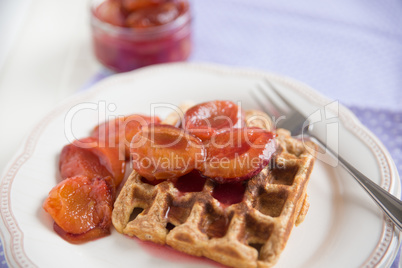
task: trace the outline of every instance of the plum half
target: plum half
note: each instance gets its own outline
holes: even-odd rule
[[[161,122],[160,117],[152,117],[139,114],[134,114],[126,116],[117,118],[116,119],[107,121],[95,127],[91,133],[91,136],[96,138],[100,141],[102,145],[109,147],[117,147],[121,150],[123,150],[127,161],[130,157],[129,146],[132,139],[138,132],[141,128],[150,124],[157,124]]]
[[[64,146],[60,154],[59,161],[59,169],[62,180],[72,177],[76,176],[81,175],[89,177],[99,176],[104,177],[112,175],[105,166],[101,165],[99,157],[87,149],[76,146],[72,144],[67,144],[69,145]]]
[[[190,133],[198,137],[204,141],[209,139],[213,136],[225,130],[233,128],[241,128],[244,124],[244,113],[241,108],[231,101],[211,101],[196,105],[189,109],[185,114],[183,120],[183,128],[187,130]]]
[[[174,179],[184,175],[195,169],[202,167],[205,157],[205,149],[201,140],[181,129],[170,125],[151,125],[142,129],[134,136],[130,145],[130,151],[132,159],[133,169],[137,171],[140,175],[151,181],[157,179]]]
[[[62,181],[50,191],[48,196],[43,205],[44,210],[49,213],[55,222],[54,229],[65,239],[73,243],[85,242],[108,234],[111,223],[111,218],[115,193],[115,188],[113,179],[109,177],[103,178],[90,178],[86,176],[75,176]]]
[[[271,132],[258,128],[241,128],[239,129],[230,129],[216,135],[205,143],[207,155],[202,174],[218,182],[223,183],[240,181],[248,179],[259,173],[269,162],[270,159],[276,150],[275,134]]]
[[[116,186],[118,186],[124,178],[125,172],[125,165],[124,156],[121,155],[118,148],[104,146],[100,146],[100,142],[94,137],[89,137],[78,140],[75,140],[72,144],[66,145],[63,149],[60,155],[59,166],[60,172],[63,179],[74,176],[83,175],[91,177],[98,176],[102,177],[111,175],[115,182]]]

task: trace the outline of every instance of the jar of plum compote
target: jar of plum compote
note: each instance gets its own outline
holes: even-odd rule
[[[116,72],[123,72],[132,70],[141,67],[153,64],[170,62],[183,61],[187,59],[190,53],[192,45],[191,40],[191,16],[188,0],[94,0],[91,6],[91,25],[94,50],[96,58],[106,67]]]

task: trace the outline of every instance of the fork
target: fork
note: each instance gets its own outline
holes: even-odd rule
[[[261,85],[258,85],[257,89],[264,98],[273,106],[269,107],[261,101],[261,99],[252,91],[252,96],[265,112],[269,114],[280,114],[286,117],[278,122],[276,127],[286,129],[290,131],[292,136],[300,137],[306,135],[317,144],[328,152],[332,157],[337,158],[341,166],[353,176],[356,180],[397,227],[402,232],[402,201],[395,197],[372,181],[358,170],[354,166],[348,162],[340,155],[330,148],[316,135],[312,131],[312,125],[308,118],[301,113],[298,108],[285,98],[273,84],[266,80],[265,83],[271,90],[270,91],[288,107],[287,111],[280,106],[277,101],[274,100]]]

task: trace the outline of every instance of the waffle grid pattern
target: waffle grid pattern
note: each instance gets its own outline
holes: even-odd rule
[[[213,198],[212,193],[215,185],[213,181],[207,179],[202,191],[184,193],[175,188],[174,183],[165,181],[156,185],[152,185],[143,181],[141,177],[134,171],[127,180],[119,196],[116,201],[113,213],[113,223],[118,232],[160,244],[166,244],[180,251],[197,256],[204,256],[226,265],[234,267],[272,267],[277,261],[280,254],[284,248],[294,224],[298,224],[303,221],[308,209],[306,189],[315,158],[305,150],[305,146],[301,141],[291,138],[288,131],[279,129],[277,132],[279,149],[269,165],[256,176],[246,182],[245,191],[242,202],[230,205],[225,205]],[[306,146],[314,147],[314,143],[310,143]]]

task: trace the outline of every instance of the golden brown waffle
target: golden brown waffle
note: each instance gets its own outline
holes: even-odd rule
[[[130,176],[121,191],[115,203],[112,219],[115,227],[119,232],[145,240],[161,244],[166,244],[180,251],[197,256],[204,256],[226,265],[234,267],[271,267],[276,263],[285,246],[294,224],[298,224],[303,221],[308,209],[308,204],[306,190],[309,178],[314,162],[314,157],[306,151],[305,146],[301,141],[292,138],[287,130],[278,129],[278,150],[271,163],[256,176],[246,182],[246,189],[242,202],[226,206],[213,198],[211,194],[215,185],[213,181],[207,180],[201,192],[181,193],[172,182],[165,181],[155,186],[143,182],[138,174],[134,171]],[[261,116],[256,120],[249,120],[253,116],[262,114],[256,111],[247,111],[246,116],[248,126],[268,126],[270,121],[261,120]],[[309,142],[308,146],[315,147],[313,143]]]

